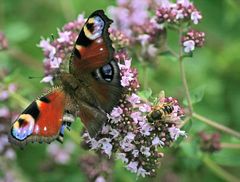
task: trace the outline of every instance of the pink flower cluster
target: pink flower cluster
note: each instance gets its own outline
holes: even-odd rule
[[[177,126],[182,115],[181,109],[176,100],[170,97],[168,98],[159,98],[158,104],[154,105],[149,102],[145,102],[138,96],[137,91],[139,87],[139,83],[137,77],[137,70],[131,67],[131,60],[125,50],[124,47],[118,46],[120,40],[120,45],[124,45],[128,43],[128,41],[122,33],[115,30],[110,30],[111,35],[109,36],[115,41],[114,44],[115,48],[119,47],[120,49],[116,50],[115,59],[118,60],[121,77],[121,84],[125,90],[120,101],[119,106],[115,107],[109,115],[109,120],[103,127],[99,135],[95,138],[90,138],[88,133],[84,133],[84,138],[92,150],[100,151],[110,157],[114,154],[125,163],[127,169],[141,176],[154,175],[158,166],[161,157],[163,157],[163,153],[159,152],[159,147],[167,147],[180,136],[185,136],[185,132],[180,130]],[[41,81],[46,82],[51,82],[54,77],[56,71],[59,69],[61,62],[68,61],[74,43],[81,28],[84,23],[84,19],[82,17],[81,19],[73,22],[71,22],[64,26],[63,31],[59,31],[59,37],[52,42],[48,39],[41,41],[39,45],[43,50],[45,57],[44,61],[46,77]],[[142,33],[141,36],[139,33],[138,39],[144,47],[145,46],[151,47],[149,43],[152,37],[147,34]],[[151,116],[155,110],[163,115],[149,120],[147,116]],[[144,24],[138,24],[143,27],[144,32],[147,28],[144,29]],[[132,2],[128,1],[127,2],[133,6]]]
[[[15,113],[13,112],[13,108],[10,109],[8,106],[9,106],[9,96],[11,93],[16,91],[16,85],[11,83],[12,84],[7,84],[3,82],[1,83],[0,84],[0,155],[4,157],[7,160],[14,160],[16,156],[15,152],[10,145],[8,141],[8,138],[9,124],[15,117]],[[8,73],[6,70],[2,69],[0,71],[1,72],[0,76],[0,80],[4,80],[3,77],[6,77]]]
[[[162,0],[161,3],[160,7],[158,8],[156,12],[157,20],[160,23],[175,24],[179,24],[183,22],[187,22],[191,23],[198,24],[202,17],[201,13],[197,9],[189,0],[177,0],[177,2],[175,3],[173,3],[167,0]]]
[[[180,130],[177,126],[183,113],[181,108],[179,106],[177,100],[171,97],[165,98],[159,98],[159,102],[156,106],[144,101],[138,96],[136,91],[139,86],[138,84],[136,70],[131,67],[131,60],[127,59],[120,59],[119,64],[122,77],[121,84],[126,89],[120,102],[119,106],[115,107],[109,115],[109,121],[104,125],[100,134],[96,138],[91,138],[87,132],[83,135],[87,143],[89,143],[91,149],[99,151],[106,154],[110,158],[113,153],[116,153],[116,157],[124,162],[128,170],[144,177],[148,175],[154,175],[155,173],[161,158],[163,157],[163,153],[159,152],[159,147],[167,147],[180,136],[185,136],[185,132]],[[158,118],[148,119],[155,110],[163,113],[165,115]],[[168,112],[164,110],[166,106],[172,108],[172,110]],[[117,54],[116,57],[120,57]]]
[[[89,155],[85,155],[80,158],[79,164],[82,170],[86,175],[86,176],[88,179],[88,181],[102,182],[111,181],[112,177],[112,173],[113,161],[109,160],[101,155],[91,154],[87,154]]]
[[[181,42],[182,40],[182,44],[184,48],[184,52],[188,53],[193,51],[195,48],[196,47],[202,47],[204,45],[205,39],[205,33],[203,32],[198,31],[193,29],[189,30],[186,34],[186,35],[183,36]]]
[[[79,33],[85,22],[84,16],[80,14],[76,20],[72,22],[67,23],[62,29],[62,31],[58,29],[58,38],[54,40],[51,43],[49,38],[45,39],[43,39],[43,37],[38,46],[43,49],[44,55],[45,57],[43,61],[44,63],[45,73],[45,77],[40,81],[43,82],[49,82],[53,84],[53,80],[56,72],[59,68],[61,63],[64,61],[68,61],[70,57],[73,47],[74,44]]]
[[[151,16],[151,10],[157,6],[158,2],[157,0],[140,0],[142,1],[134,0],[133,1],[127,0],[117,0],[117,6],[113,6],[109,7],[108,11],[114,21],[112,30],[116,31],[121,32],[124,36],[128,38],[132,45],[141,45],[141,51],[135,51],[138,55],[144,57],[143,61],[150,61],[157,56],[157,49],[156,47],[158,43],[159,39],[164,31],[162,26],[157,23],[155,16]]]
[[[220,139],[221,137],[219,133],[208,134],[208,133],[201,131],[203,132],[199,132],[200,142],[200,147],[202,151],[211,153],[221,150],[221,146]]]
[[[63,165],[68,163],[70,161],[71,155],[73,152],[75,148],[75,146],[72,142],[68,141],[64,143],[62,147],[59,143],[53,143],[47,147],[47,152],[51,158],[55,163]]]

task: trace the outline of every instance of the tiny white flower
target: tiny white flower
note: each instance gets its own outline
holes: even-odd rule
[[[83,14],[79,14],[77,20],[77,22],[82,23],[86,22],[85,21],[84,16]]]
[[[102,176],[98,176],[95,181],[96,182],[106,182],[105,178]]]
[[[111,126],[109,125],[104,125],[102,128],[102,129],[101,133],[104,134],[108,134],[111,129]]]
[[[116,153],[116,158],[121,160],[125,163],[128,163],[128,159],[126,158],[126,154],[124,153]]]
[[[155,57],[158,51],[158,48],[155,47],[154,44],[149,44],[149,46],[147,48],[147,52],[150,57]]]
[[[147,104],[142,104],[139,108],[140,111],[143,112],[150,112],[151,110],[151,106]]]
[[[50,61],[50,67],[54,69],[57,68],[59,68],[60,64],[61,64],[62,60],[63,59],[55,57],[51,60]]]
[[[119,136],[119,132],[115,129],[111,129],[109,133],[109,134],[113,136],[113,138],[115,138]]]
[[[109,159],[112,153],[112,144],[110,143],[111,141],[111,139],[107,138],[103,138],[98,141],[99,143],[99,144],[103,145],[101,147],[101,148],[109,157]]]
[[[130,115],[134,122],[136,123],[140,122],[144,120],[144,118],[142,117],[140,112],[132,112],[134,113],[130,113],[132,114]]]
[[[9,150],[8,148],[4,155],[7,159],[13,160],[16,159],[16,154],[14,150],[10,148]]]
[[[91,149],[94,150],[92,149],[97,149],[99,146],[100,145],[98,141],[93,138],[90,139]]]
[[[126,152],[128,152],[134,149],[135,149],[135,145],[132,144],[130,140],[125,137],[121,142],[120,140],[120,145],[122,149]]]
[[[124,137],[130,141],[133,141],[135,137],[135,134],[131,132],[128,132],[126,136]]]
[[[69,31],[60,32],[59,28],[58,30],[59,38],[56,40],[60,43],[66,42],[70,42],[70,38],[71,32]]]
[[[144,125],[143,124],[140,130],[140,131],[143,135],[148,136],[150,135],[150,131],[152,131],[152,127],[148,124],[146,122]]]
[[[191,20],[192,20],[194,24],[198,24],[199,20],[202,19],[202,15],[197,11],[193,11],[191,14]]]
[[[144,45],[145,47],[146,43],[147,45],[150,39],[150,35],[146,34],[141,34],[143,35],[139,35],[137,39],[138,39],[143,47]]]
[[[172,5],[172,3],[168,0],[156,0],[156,1],[162,8],[169,9]]]
[[[143,177],[145,177],[145,176],[150,174],[150,172],[147,172],[142,166],[140,167],[139,167],[137,172],[137,176],[141,176],[140,175]]]
[[[41,82],[45,83],[48,83],[49,82],[52,86],[53,82],[53,76],[51,75],[47,75],[49,76],[46,76],[39,82],[43,83]]]
[[[141,103],[140,102],[140,98],[137,94],[133,93],[132,95],[127,97],[127,100],[133,105]]]
[[[146,156],[147,157],[149,157],[151,155],[150,150],[150,148],[149,147],[141,146],[140,151],[140,152]]]
[[[122,107],[114,107],[110,115],[114,118],[116,118],[120,117],[123,112],[124,111],[120,108]]]
[[[10,113],[9,109],[5,106],[4,106],[0,108],[0,117],[5,118],[3,117],[7,117],[11,114]]]
[[[177,3],[182,5],[183,7],[188,8],[192,3],[191,4],[189,0],[177,0]]]
[[[188,40],[184,42],[183,41],[184,51],[184,52],[188,53],[194,50],[195,48],[195,42],[192,40]]]
[[[177,10],[176,13],[176,18],[177,20],[185,18],[184,17],[183,10]]]
[[[131,61],[133,60],[129,59],[125,59],[124,62],[124,64],[119,64],[119,67],[122,71],[124,69],[129,70],[131,67]]]
[[[133,150],[132,153],[134,157],[138,157],[139,155],[139,150]]]
[[[134,161],[136,162],[133,161],[129,163],[126,167],[128,170],[134,173],[138,173],[137,172],[138,168],[137,170],[138,162]]]
[[[172,139],[175,140],[180,136],[185,136],[186,138],[186,134],[185,131],[181,131],[180,129],[173,126],[167,130],[169,131],[169,132]]]
[[[37,46],[42,48],[44,52],[48,53],[48,57],[51,59],[53,58],[56,53],[56,48],[50,44],[50,39],[42,39],[38,45]]]
[[[164,142],[160,140],[158,136],[156,136],[152,141],[152,145],[155,146],[159,146],[157,145],[164,146]]]

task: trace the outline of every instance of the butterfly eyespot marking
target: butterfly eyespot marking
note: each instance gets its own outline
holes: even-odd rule
[[[83,29],[86,36],[88,38],[91,40],[94,40],[98,38],[102,35],[104,26],[105,24],[103,20],[98,16],[94,16],[96,17],[89,18],[88,22],[86,24]]]
[[[15,122],[12,128],[12,134],[15,138],[19,140],[23,140],[28,137],[28,136],[32,134],[34,127],[35,119],[29,114],[23,114],[21,115],[20,115],[19,119]]]
[[[103,79],[109,82],[113,79],[113,68],[111,64],[106,64],[108,65],[104,65],[104,66],[100,68],[100,73]]]

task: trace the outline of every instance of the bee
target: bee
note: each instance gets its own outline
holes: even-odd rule
[[[163,120],[172,113],[174,109],[173,105],[165,104],[163,105],[158,105],[154,107],[153,106],[152,112],[150,112],[147,116],[148,121],[151,123],[152,123],[157,120]]]

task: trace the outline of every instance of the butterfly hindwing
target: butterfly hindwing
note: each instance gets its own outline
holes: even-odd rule
[[[122,92],[122,88],[120,82],[120,71],[116,61],[111,61],[111,62],[98,69],[94,72],[94,78],[93,80],[90,88],[92,89],[91,92],[93,92],[95,97],[98,102],[98,103],[103,110],[109,113],[113,108],[113,106],[117,105],[120,99]]]
[[[106,122],[108,118],[104,111],[103,111],[100,109],[92,106],[88,104],[83,102],[79,107],[80,107],[80,111],[79,116],[81,119],[81,120],[89,133],[91,137],[93,137],[97,135],[103,124],[103,122]]]
[[[58,137],[60,131],[62,126],[62,120],[64,112],[65,102],[66,100],[64,92],[60,89],[54,88],[51,92],[37,99],[30,104],[22,113],[16,120],[12,125],[11,130],[9,136],[10,142],[16,144],[20,146],[24,146],[27,142],[45,142],[49,143]]]

